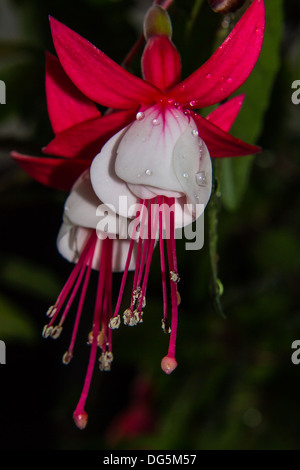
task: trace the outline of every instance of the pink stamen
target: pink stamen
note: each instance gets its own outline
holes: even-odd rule
[[[137,231],[138,220],[136,220],[135,223],[131,237],[129,249],[123,274],[120,288],[118,298],[115,309],[113,317],[115,317],[118,315],[123,297],[124,292],[127,278],[133,250],[135,242],[135,238]],[[144,200],[140,200],[138,204],[144,204]]]
[[[140,283],[144,266],[146,252],[144,244],[144,235],[146,219],[148,212],[147,206],[149,201],[147,200],[142,200],[143,205],[140,216],[141,217],[139,237],[137,253],[135,273],[133,283],[133,287],[132,292],[134,292],[139,285],[138,280]],[[133,309],[134,301],[134,297],[132,297],[131,304],[130,308]]]
[[[76,338],[78,330],[80,320],[82,312],[85,299],[88,286],[92,268],[92,261],[96,244],[96,239],[93,246],[93,250],[90,254],[88,265],[86,272],[84,281],[80,297],[77,311],[74,325],[71,339],[70,344],[68,350],[72,355]]]
[[[167,320],[167,291],[166,276],[165,259],[164,250],[163,229],[163,214],[161,210],[159,210],[159,235],[160,257],[161,272],[162,278],[162,283],[163,305],[163,318],[166,323]],[[163,197],[159,196],[159,204],[160,206],[163,202]]]
[[[177,334],[178,318],[177,286],[176,281],[170,280],[171,300],[172,317],[171,324],[171,330],[169,346],[168,353],[167,357],[175,359],[176,339]],[[173,209],[170,213],[170,237],[167,241],[167,249],[168,261],[170,272],[177,274],[177,259],[176,255],[175,234],[174,213]],[[169,198],[168,202],[170,208],[174,203],[174,198]],[[165,216],[166,225],[169,223]]]
[[[148,226],[148,244],[147,257],[144,276],[141,295],[138,308],[141,312],[144,297],[146,296],[146,292],[151,263],[155,244],[156,238],[156,234],[158,226],[159,218],[159,212],[160,212],[158,204],[154,202],[155,206],[154,220],[152,225],[152,211],[153,210],[149,211]]]
[[[57,300],[53,307],[56,309],[55,313],[51,319],[48,326],[52,325],[56,319],[62,307],[74,284],[76,279],[82,268],[82,266],[85,266],[92,250],[91,249],[96,238],[96,234],[94,230],[88,239],[86,244],[77,262],[74,267]]]
[[[87,371],[81,395],[76,408],[73,414],[74,422],[80,429],[84,429],[86,427],[88,416],[84,409],[86,402],[90,386],[94,368],[97,350],[97,337],[100,330],[101,318],[105,286],[106,274],[106,269],[109,264],[111,265],[112,255],[112,239],[106,238],[102,244],[97,293],[96,303],[95,305],[93,323],[93,337]],[[80,418],[84,416],[84,420]]]

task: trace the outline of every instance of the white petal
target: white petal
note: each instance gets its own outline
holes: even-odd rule
[[[69,196],[65,202],[64,211],[64,217],[67,217],[71,224],[84,227],[95,228],[99,219],[96,217],[96,209],[101,202],[94,192],[91,185],[89,174],[89,170],[86,170],[77,180],[73,186]]]
[[[64,220],[69,223],[75,226],[91,228],[97,228],[97,233],[101,230],[107,234],[122,234],[127,233],[127,219],[116,214],[112,205],[104,205],[95,194],[91,184],[89,170],[86,170],[78,179],[73,186],[70,194],[66,201],[64,211]]]
[[[206,205],[210,197],[212,181],[212,171],[210,155],[204,141],[198,135],[197,128],[193,120],[191,119],[188,127],[178,140],[175,146],[173,156],[174,162],[174,166],[178,180],[179,180],[183,190],[187,197],[189,202],[193,204],[201,204]]]
[[[70,224],[63,223],[60,229],[57,239],[57,248],[61,255],[70,262],[76,263],[92,231],[91,229],[76,227]],[[124,270],[126,264],[130,241],[128,240],[117,240],[113,240],[113,245],[112,268],[113,272],[120,272]],[[93,258],[92,269],[99,270],[102,245],[103,241],[98,238]],[[134,270],[136,260],[137,244],[135,244],[133,250],[129,270]]]
[[[117,176],[115,172],[116,149],[125,131],[123,129],[111,138],[104,146],[99,154],[93,160],[90,171],[91,183],[94,191],[101,201],[109,204],[114,208],[115,212],[127,218],[128,206],[137,203],[137,198],[129,189],[126,183]]]
[[[60,254],[66,259],[71,262],[77,262],[83,247],[86,243],[88,239],[92,232],[92,229],[84,228],[80,228],[69,223],[64,222],[61,227],[57,237],[57,248]]]
[[[165,190],[182,192],[182,189],[175,172],[173,164],[173,150],[176,142],[188,126],[189,118],[180,111],[175,108],[163,108],[156,106],[145,110],[143,119],[137,119],[128,129],[124,134],[121,139],[117,149],[117,157],[115,163],[115,169],[116,173],[120,178],[128,183],[147,186],[151,186]]]
[[[134,184],[128,184],[128,187],[132,193],[136,195],[138,198],[143,199],[151,199],[156,197],[156,193],[153,192],[151,187],[142,185]]]

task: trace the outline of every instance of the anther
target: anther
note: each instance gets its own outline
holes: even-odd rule
[[[98,348],[99,346],[102,350],[104,346],[105,348],[106,337],[104,331],[105,330],[102,330],[98,333],[97,338],[97,342]]]
[[[180,280],[180,278],[177,272],[173,271],[170,271],[170,280],[175,283],[178,283]]]
[[[56,305],[51,305],[53,306],[50,306],[46,313],[46,316],[50,318],[52,318],[54,315],[57,309],[58,308],[54,306]]]
[[[88,335],[88,339],[87,344],[91,346],[93,341],[93,331],[91,330]]]
[[[118,329],[120,325],[121,321],[120,315],[118,315],[116,316],[111,318],[109,323],[109,327],[112,329]]]
[[[135,321],[136,319],[136,324],[139,323],[143,323],[143,311],[139,311],[137,308],[133,313],[134,315]]]
[[[51,335],[50,333],[52,339],[56,339],[59,338],[60,335],[62,331],[63,327],[58,325],[54,327],[53,326],[53,330],[52,328]]]
[[[169,323],[169,321],[165,318],[163,318],[162,321],[162,325],[161,325],[164,332],[164,333],[168,334],[171,333],[171,329]]]
[[[53,328],[52,326],[45,325],[42,332],[42,336],[45,338],[47,338],[52,334]]]
[[[101,356],[99,358],[99,367],[100,371],[110,371],[111,369],[111,364],[113,360],[113,353],[109,351],[104,351],[106,352],[102,352]]]
[[[134,312],[129,308],[125,310],[123,316],[123,321],[125,325],[130,326],[135,326],[138,322],[139,324],[139,320]]]
[[[69,350],[65,352],[62,358],[62,360],[63,364],[68,365],[72,359],[73,357],[73,353]]]

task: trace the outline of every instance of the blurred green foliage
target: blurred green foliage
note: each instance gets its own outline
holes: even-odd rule
[[[7,84],[7,105],[0,105],[0,208],[2,221],[0,271],[0,338],[7,344],[7,365],[1,367],[1,404],[5,406],[2,412],[1,449],[96,449],[123,448],[140,449],[299,449],[299,368],[291,362],[291,343],[300,336],[299,287],[299,186],[300,108],[291,103],[291,83],[300,77],[300,9],[298,0],[266,0],[267,22],[264,47],[256,69],[241,90],[247,94],[243,108],[233,130],[235,136],[262,146],[262,153],[257,156],[219,162],[216,170],[220,180],[220,194],[208,210],[218,229],[214,234],[206,218],[206,244],[200,252],[184,251],[184,241],[178,243],[181,297],[177,358],[179,363],[177,370],[169,377],[160,371],[160,361],[167,349],[167,337],[160,331],[161,301],[158,258],[152,268],[144,323],[132,329],[122,328],[116,332],[114,344],[115,361],[111,374],[95,374],[87,406],[90,417],[88,428],[82,433],[72,424],[72,413],[81,389],[88,357],[86,338],[91,323],[92,299],[87,307],[76,355],[68,368],[63,367],[60,360],[69,339],[68,326],[60,340],[43,342],[40,335],[45,320],[44,313],[54,300],[70,270],[70,265],[56,254],[55,239],[60,225],[64,195],[43,187],[32,181],[10,160],[9,152],[13,149],[34,155],[41,155],[41,149],[52,137],[44,94],[44,49],[53,50],[47,16],[51,14],[90,40],[115,60],[121,62],[141,32],[142,16],[151,2],[139,0],[79,0],[71,1],[3,0],[0,4],[0,78]],[[205,0],[175,0],[170,10],[174,32],[174,41],[182,56],[184,76],[201,65],[228,30],[220,28],[223,18],[210,10]],[[129,439],[120,438],[113,443],[108,439],[108,430],[114,419],[128,407],[132,399],[132,384],[137,377],[142,377],[151,384],[151,397],[148,404],[156,424],[154,432]],[[226,319],[217,314],[215,284],[220,277],[225,293],[219,297]],[[138,57],[131,67],[139,75]],[[208,240],[214,235],[213,246]]]

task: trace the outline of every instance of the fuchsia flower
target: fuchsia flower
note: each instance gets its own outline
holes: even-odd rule
[[[15,160],[33,177],[44,184],[61,189],[72,189],[64,210],[64,220],[58,239],[58,249],[67,259],[76,263],[72,273],[54,306],[49,309],[50,323],[44,328],[44,336],[58,337],[67,314],[77,293],[81,290],[75,324],[69,349],[62,360],[67,363],[71,360],[80,318],[92,268],[100,271],[92,331],[89,338],[91,346],[89,365],[81,397],[74,413],[74,420],[78,427],[85,428],[88,414],[84,410],[98,347],[102,349],[100,360],[100,370],[109,370],[112,359],[112,329],[119,328],[121,321],[120,312],[128,270],[135,269],[130,305],[123,314],[124,323],[131,326],[141,323],[146,301],[146,291],[151,261],[156,240],[159,244],[162,279],[163,311],[162,327],[170,336],[169,349],[161,364],[163,371],[170,374],[176,367],[175,347],[180,298],[177,287],[179,279],[176,256],[175,229],[189,223],[201,214],[210,197],[212,179],[211,170],[211,158],[233,157],[259,152],[258,147],[245,143],[228,133],[240,110],[244,97],[238,96],[222,104],[205,118],[201,116],[195,110],[220,103],[236,91],[249,76],[258,58],[262,45],[264,29],[264,0],[254,0],[230,34],[209,60],[185,80],[180,81],[181,69],[180,57],[171,40],[171,26],[166,12],[161,7],[153,7],[146,16],[145,25],[146,45],[142,58],[143,79],[130,74],[90,43],[56,20],[50,19],[54,43],[59,60],[49,55],[47,59],[46,82],[48,110],[55,137],[44,150],[50,157],[36,158],[13,153]],[[129,239],[123,239],[119,230],[97,231],[97,207],[103,202],[107,219],[118,220],[126,233],[133,217],[119,202],[125,196],[129,206],[136,204],[139,216]],[[112,273],[116,269],[124,272],[117,301],[113,312],[111,299]],[[95,103],[108,107],[107,112],[101,116]],[[171,299],[171,322],[168,321],[168,288]],[[64,304],[65,306],[58,326],[53,325]]]

